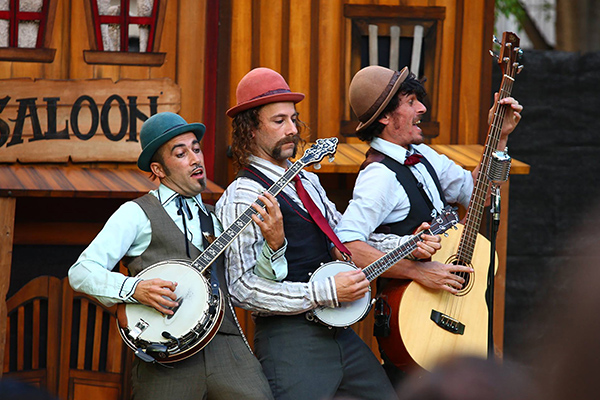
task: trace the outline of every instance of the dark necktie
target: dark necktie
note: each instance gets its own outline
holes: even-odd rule
[[[318,207],[304,188],[298,175],[295,175],[293,179],[299,197],[309,214],[317,225],[327,236],[333,243],[339,251],[351,257],[351,252],[341,242],[335,233],[334,233],[329,224]]]
[[[406,158],[404,164],[404,165],[409,166],[417,164],[421,162],[422,155],[415,153],[413,153],[413,154],[407,157]]]
[[[190,253],[188,239],[187,234],[188,230],[187,229],[186,216],[187,214],[187,219],[192,220],[193,216],[190,209],[185,197],[179,194],[175,199],[176,205],[178,209],[177,214],[182,216],[184,234],[185,238],[185,243],[186,253],[189,258],[191,258]]]

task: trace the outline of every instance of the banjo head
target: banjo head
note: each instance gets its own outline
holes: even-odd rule
[[[340,304],[340,307],[334,308],[322,306],[312,310],[313,315],[320,321],[325,324],[334,327],[347,327],[363,319],[370,310],[370,296],[371,290],[369,286],[369,289],[362,298],[352,302],[344,302]],[[342,261],[334,261],[321,265],[311,276],[310,281],[324,280],[339,273],[359,269],[355,265]]]
[[[209,317],[207,313],[209,306],[210,286],[206,278],[195,268],[191,266],[187,261],[169,260],[152,265],[140,272],[137,276],[147,280],[157,278],[178,283],[175,292],[179,305],[175,310],[175,315],[164,315],[153,308],[142,304],[127,304],[126,308],[129,336],[134,340],[140,340],[151,343],[166,343],[170,341],[162,335],[165,331],[174,337],[179,338],[192,331],[204,319]]]

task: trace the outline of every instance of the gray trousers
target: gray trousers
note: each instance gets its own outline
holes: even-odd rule
[[[351,328],[330,328],[305,319],[303,314],[299,316],[256,317],[255,346],[256,354],[262,365],[274,395],[275,399],[307,400],[322,400],[336,398],[385,400],[398,398],[380,363],[370,349]]]
[[[186,359],[170,364],[174,368],[168,368],[155,364],[146,363],[136,358],[132,369],[133,399],[140,400],[198,400],[202,399],[235,400],[250,399],[261,400],[273,398],[260,364],[245,344],[241,336],[218,333],[202,351]]]

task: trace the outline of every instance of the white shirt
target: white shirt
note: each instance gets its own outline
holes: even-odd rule
[[[405,190],[396,177],[395,173],[381,163],[373,162],[359,173],[353,192],[353,197],[340,222],[337,227],[336,232],[342,242],[348,242],[356,240],[366,241],[370,234],[380,225],[405,220],[410,210],[410,201]],[[403,164],[406,158],[416,151],[425,157],[436,171],[443,192],[448,203],[459,203],[467,208],[473,188],[473,181],[471,173],[456,164],[444,155],[440,155],[428,146],[424,144],[412,146],[407,150],[403,147],[380,138],[376,138],[369,144],[373,148]],[[425,191],[438,213],[443,209],[443,204],[434,181],[422,162],[409,167],[417,180],[422,183]]]

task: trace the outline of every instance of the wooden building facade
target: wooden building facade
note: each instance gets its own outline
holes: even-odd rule
[[[426,77],[429,111],[423,125],[429,142],[466,167],[473,168],[478,164],[491,100],[491,44],[494,0],[427,0],[37,0],[49,19],[38,26],[45,34],[34,49],[0,47],[0,286],[0,375],[15,376],[44,387],[64,399],[95,398],[109,399],[128,398],[128,372],[131,354],[114,334],[113,310],[103,308],[88,297],[72,292],[65,278],[68,267],[101,228],[105,220],[122,202],[139,196],[157,185],[134,167],[140,150],[137,138],[142,121],[159,111],[176,111],[189,122],[203,122],[208,128],[202,144],[210,182],[205,198],[213,204],[235,175],[227,150],[230,143],[230,121],[224,112],[235,103],[236,84],[252,68],[263,66],[280,71],[293,89],[307,95],[297,107],[301,118],[311,128],[305,133],[307,141],[335,136],[342,142],[336,163],[322,166],[321,178],[340,209],[344,209],[363,154],[352,132],[357,120],[348,106],[347,89],[351,78],[364,64],[369,26],[378,26],[379,57],[387,67],[390,27],[399,26],[401,48],[405,42],[410,50],[417,28],[422,36],[419,77]],[[495,339],[502,348],[503,274],[506,222],[498,244],[501,263],[498,279]],[[355,328],[376,352],[369,319]],[[146,39],[124,45],[133,36],[124,27],[133,25],[147,33]],[[248,313],[239,311],[240,321],[251,340],[253,327]],[[122,27],[115,42],[100,37],[116,25]],[[28,262],[41,259],[49,262],[28,275]],[[411,64],[410,51],[399,52],[400,67]],[[19,21],[20,13],[9,14],[0,9],[0,20]],[[516,166],[512,173],[527,173],[527,165]],[[137,20],[125,11],[138,6]],[[64,249],[67,259],[51,259]],[[36,334],[36,327],[45,324],[52,327]],[[150,10],[142,16],[142,6]],[[40,257],[27,258],[38,251]],[[145,52],[135,50],[143,44]],[[110,6],[113,12],[101,9]]]

